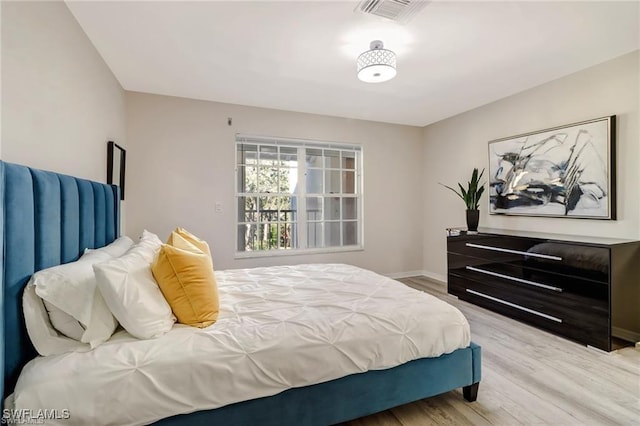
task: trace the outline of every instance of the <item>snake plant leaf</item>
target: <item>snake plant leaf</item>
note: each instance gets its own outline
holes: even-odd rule
[[[459,184],[458,184],[462,195],[462,198],[466,203],[467,197],[468,192]]]
[[[465,205],[468,210],[478,210],[479,202],[485,190],[485,182],[480,182],[485,170],[483,168],[481,172],[475,167],[472,172],[471,179],[467,182],[467,186],[466,190],[459,182],[458,185],[459,191],[449,186],[440,183],[440,184],[453,192],[464,201]]]
[[[438,183],[441,185],[455,193],[457,196],[464,200],[463,196],[457,191],[453,188],[449,186],[445,185],[441,183]]]

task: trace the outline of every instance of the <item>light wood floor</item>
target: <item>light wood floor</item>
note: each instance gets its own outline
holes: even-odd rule
[[[521,424],[552,425],[640,425],[640,350],[630,347],[607,353],[588,348],[465,302],[447,294],[445,285],[421,277],[399,280],[408,285],[436,296],[459,308],[470,322],[473,341],[482,346],[482,377],[477,402],[467,403],[458,389],[439,396],[419,401],[346,423],[349,426],[370,426],[473,425],[517,425]]]

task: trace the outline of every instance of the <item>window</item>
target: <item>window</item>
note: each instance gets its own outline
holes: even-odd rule
[[[359,248],[362,244],[362,220],[361,146],[241,135],[236,135],[236,147],[237,247],[238,253],[250,253],[284,251],[328,251],[349,248]]]

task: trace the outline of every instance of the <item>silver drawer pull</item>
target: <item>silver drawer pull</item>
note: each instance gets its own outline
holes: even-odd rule
[[[466,292],[488,299],[511,307],[533,314],[562,324],[562,319],[557,318],[553,316],[536,311],[519,305],[497,298],[469,289],[466,289]]]
[[[551,290],[558,292],[562,292],[564,289],[557,287],[539,283],[536,282],[510,276],[470,266],[466,266],[466,269],[469,270],[489,275],[494,276],[521,283],[546,289]]]
[[[520,251],[490,246],[481,245],[472,243],[466,243],[466,246],[469,247],[482,249],[509,253],[522,255],[527,256],[540,258],[552,260],[563,261],[562,257],[550,255],[534,253]]]

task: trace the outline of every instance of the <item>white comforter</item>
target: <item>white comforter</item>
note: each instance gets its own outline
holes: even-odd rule
[[[470,345],[469,324],[459,310],[436,298],[369,271],[342,264],[304,265],[220,271],[216,272],[221,302],[220,319],[206,330],[177,325],[165,336],[152,340],[137,340],[122,330],[109,341],[90,352],[35,358],[24,368],[13,394],[13,409],[69,409],[70,420],[60,420],[63,425],[122,425],[145,424],[173,415],[220,407],[232,403],[276,394],[289,388],[310,385],[369,370],[390,368],[417,358],[439,356]]]

